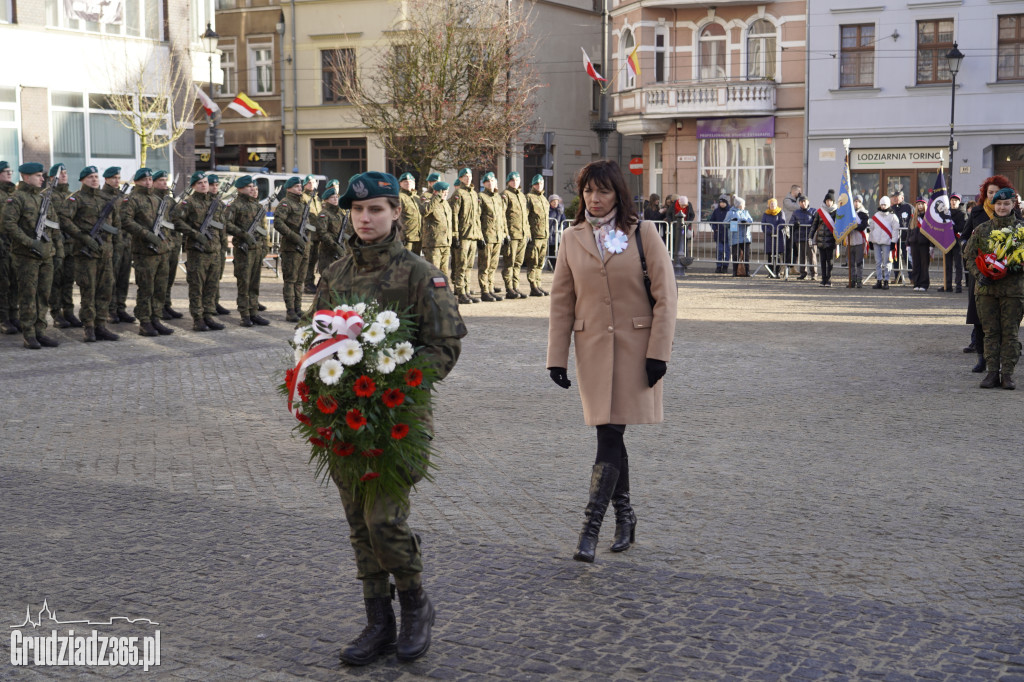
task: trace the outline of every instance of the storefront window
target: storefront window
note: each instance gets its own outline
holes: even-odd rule
[[[774,141],[770,138],[746,138],[742,139],[705,139],[700,141],[701,175],[701,211],[704,216],[713,209],[718,196],[723,193],[743,197],[751,213],[763,211],[769,198],[774,197]]]
[[[852,191],[854,195],[858,194],[863,196],[865,209],[872,213],[877,209],[877,203],[879,198],[880,173],[876,171],[866,171],[862,172],[851,172],[851,179]]]

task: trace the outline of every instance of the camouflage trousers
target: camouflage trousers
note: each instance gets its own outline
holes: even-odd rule
[[[319,259],[317,265],[316,272],[322,274],[333,262],[339,258],[338,252],[335,247],[328,245],[320,244],[318,256]]]
[[[18,319],[18,282],[12,264],[10,252],[0,245],[0,321]]]
[[[215,274],[216,281],[218,282],[218,286],[215,295],[215,306],[220,304],[220,293],[219,284],[223,277],[223,273],[226,267],[227,251],[226,247],[222,247],[220,250],[220,258],[217,263],[217,271]]]
[[[186,263],[186,280],[188,285],[189,311],[194,320],[216,315],[215,298],[219,282],[216,278],[217,262],[220,258],[220,251],[218,247],[214,253],[206,253],[193,248],[187,252]]]
[[[548,239],[545,237],[532,240],[527,248],[528,252],[527,261],[529,265],[529,269],[527,277],[528,282],[533,286],[539,287],[541,283],[541,273],[546,262],[548,247]]]
[[[450,277],[451,275],[449,268],[449,259],[450,247],[425,247],[422,254],[423,258],[429,261],[443,273]]]
[[[181,248],[181,238],[177,236],[170,242],[170,250],[167,255],[168,261],[167,272],[166,293],[164,298],[165,306],[170,307],[172,299],[172,288],[175,281],[178,270]]]
[[[322,271],[313,266],[318,266],[321,258],[320,254],[321,250],[319,242],[314,242],[310,248],[308,259],[308,266],[305,273],[304,281],[304,285],[314,286],[315,282],[315,275],[317,271]],[[327,251],[331,251],[330,247],[327,247]]]
[[[491,293],[493,290],[493,283],[499,260],[501,244],[497,243],[485,243],[483,247],[478,250],[478,281],[481,293]]]
[[[135,257],[134,262],[136,288],[136,305],[134,309],[134,316],[142,323],[155,320],[159,320],[165,304],[165,289],[164,284],[167,280],[168,259],[166,254],[152,254]]]
[[[119,310],[124,312],[127,308],[127,303],[132,267],[132,258],[130,242],[124,234],[120,243],[114,246],[112,261],[113,289],[108,311],[113,314]]]
[[[510,241],[503,245],[502,250],[503,263],[502,276],[507,290],[518,291],[521,270],[523,263],[526,250],[526,244],[525,240],[510,239]]]
[[[80,305],[80,318],[85,327],[105,326],[113,288],[112,255],[109,251],[105,251],[97,258],[82,256],[75,256],[76,278],[79,288],[81,300]],[[97,311],[101,316],[97,320]]]
[[[421,255],[422,249],[422,241],[406,241],[405,243],[406,249],[413,253],[417,255]]]
[[[364,598],[390,597],[389,576],[394,576],[397,589],[402,591],[418,589],[421,585],[422,561],[418,542],[407,523],[409,512],[408,489],[400,500],[396,501],[386,496],[381,496],[370,509],[366,509],[361,495],[338,484],[339,491],[350,530],[350,541],[353,548],[357,567],[357,578],[362,581]]]
[[[258,245],[243,252],[239,247],[235,249],[233,261],[234,275],[237,282],[237,291],[236,304],[241,317],[250,317],[258,313],[258,299],[261,277],[263,254],[263,247]]]
[[[74,244],[68,243],[65,249],[65,255],[62,259],[54,258],[54,270],[53,281],[49,301],[50,312],[55,316],[59,313],[69,314],[74,312],[73,291],[75,280],[75,256],[72,252]]]
[[[470,286],[470,272],[476,259],[477,245],[475,240],[462,239],[459,248],[452,250],[452,278],[455,295],[464,294],[469,294]]]
[[[984,331],[984,355],[987,372],[1001,371],[1005,376],[1012,374],[1021,355],[1021,343],[1019,339],[1020,324],[1024,313],[1024,298],[1016,297],[1000,297],[985,295],[976,295],[977,312]]]
[[[297,252],[292,248],[288,248],[281,251],[280,260],[283,282],[283,297],[286,309],[301,312],[302,308],[302,296],[306,270],[308,262],[304,253]]]
[[[12,264],[18,283],[19,320],[22,328],[23,335],[27,338],[43,333],[47,326],[46,322],[49,294],[52,286],[53,268],[52,258],[40,259],[14,254],[12,258]]]

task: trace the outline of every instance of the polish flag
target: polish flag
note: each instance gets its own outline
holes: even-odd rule
[[[607,80],[600,75],[596,70],[591,60],[587,54],[584,48],[580,47],[583,53],[584,67],[587,74],[596,81],[603,82],[607,82]]]
[[[207,115],[212,118],[215,112],[220,112],[220,107],[200,88],[196,86],[198,97]]]

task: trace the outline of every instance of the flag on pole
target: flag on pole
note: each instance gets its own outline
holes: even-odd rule
[[[266,111],[257,103],[243,93],[239,93],[237,97],[226,107],[237,112],[246,118],[250,118],[256,115],[267,117]]]
[[[593,79],[600,82],[607,82],[607,80],[600,75],[596,70],[592,62],[586,52],[584,48],[581,47],[583,54],[585,72]]]
[[[639,78],[641,71],[638,53],[639,44],[637,44],[626,60],[627,68],[634,78]]]
[[[954,224],[951,216],[947,191],[943,170],[940,168],[934,188],[929,199],[925,214],[920,226],[921,232],[937,247],[942,250],[943,254],[948,254],[955,244],[956,238],[954,230]]]
[[[844,169],[840,184],[838,203],[836,211],[835,225],[833,231],[838,242],[842,241],[860,222],[852,204],[852,197],[850,189],[849,162],[848,154],[844,162]]]
[[[196,88],[198,95],[198,97],[207,115],[212,118],[216,112],[220,111],[219,107],[197,84]]]

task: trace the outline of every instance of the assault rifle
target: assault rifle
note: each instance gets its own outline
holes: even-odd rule
[[[120,189],[118,194],[110,199],[101,210],[97,219],[90,231],[89,236],[99,243],[102,243],[102,233],[107,233],[113,236],[118,234],[119,230],[108,223],[107,220],[114,208],[116,204],[127,192],[130,184],[126,183]],[[87,248],[83,248],[81,254],[88,256],[92,255]]]
[[[312,199],[306,202],[305,202],[301,216],[299,228],[299,237],[305,245],[309,240],[308,233],[315,232],[316,227],[309,223],[309,216]]]
[[[42,242],[47,242],[51,240],[46,233],[46,228],[55,229],[60,229],[59,223],[52,221],[47,218],[48,210],[50,206],[52,197],[52,193],[57,183],[59,173],[54,175],[46,190],[44,191],[40,208],[36,221],[35,230],[35,239]],[[32,252],[41,257],[43,254],[32,247]]]
[[[168,240],[164,233],[164,230],[175,230],[173,223],[166,219],[167,210],[170,204],[171,193],[169,191],[161,200],[155,220],[152,227],[152,231],[163,241]],[[159,252],[159,248],[149,243],[149,248],[155,253]]]
[[[213,235],[210,231],[210,228],[217,230],[224,230],[223,224],[212,219],[221,202],[216,196],[212,201],[203,221],[200,226],[198,232],[209,241],[213,241]]]
[[[259,235],[265,237],[268,231],[263,227],[263,221],[267,212],[266,207],[260,201],[262,208],[254,217],[247,230],[247,234],[251,236]],[[248,243],[242,242],[238,247],[243,253],[248,251]],[[270,197],[265,200],[269,203]]]
[[[345,248],[346,230],[349,220],[349,213],[346,213],[343,218],[337,239],[332,244],[336,253],[339,257],[344,254]]]

